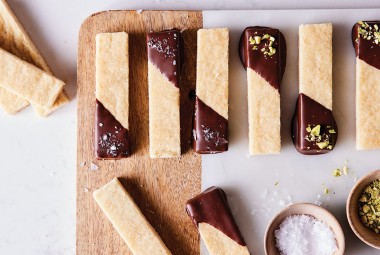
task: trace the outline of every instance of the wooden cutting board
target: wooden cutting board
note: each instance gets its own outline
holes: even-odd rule
[[[144,11],[139,14],[135,11],[107,11],[94,14],[85,20],[80,29],[78,55],[78,112],[77,171],[77,254],[104,254],[108,255],[121,254],[132,254],[93,199],[92,192],[115,177],[119,177],[124,185],[148,220],[156,230],[173,254],[199,254],[199,238],[196,230],[185,212],[185,201],[201,191],[201,157],[190,150],[191,124],[191,117],[193,113],[194,99],[191,93],[195,88],[196,52],[196,30],[202,27],[202,13],[185,11]],[[132,151],[131,157],[121,160],[100,161],[95,159],[94,152],[95,76],[95,34],[103,32],[119,32],[121,31],[129,32],[130,78],[130,131]],[[183,156],[179,159],[150,159],[148,148],[148,92],[147,77],[146,32],[158,30],[177,28],[183,31],[185,54],[185,62],[182,69],[181,106],[181,132]],[[98,170],[91,170],[92,163],[98,166]]]

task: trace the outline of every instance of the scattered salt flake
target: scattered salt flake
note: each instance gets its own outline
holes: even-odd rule
[[[136,12],[137,14],[141,14],[143,10],[141,9],[140,9],[136,10]]]
[[[288,217],[280,224],[279,229],[275,230],[276,245],[282,255],[302,255],[306,254],[311,255],[331,255],[338,249],[334,232],[330,228],[325,222],[320,221],[309,215],[293,215]]]
[[[86,164],[86,162],[81,162],[80,165],[82,167],[84,167]]]
[[[99,169],[99,168],[96,164],[92,163],[91,162],[90,170],[95,171]]]
[[[319,193],[317,196],[318,201],[321,197],[321,195]]]
[[[264,190],[260,195],[261,198],[264,199],[266,198],[268,194],[268,190],[266,189],[264,189]]]
[[[103,127],[103,123],[99,123],[99,126],[102,127]]]
[[[86,193],[90,191],[89,190],[88,188],[84,188],[84,192]]]
[[[279,206],[285,206],[285,201],[284,200],[280,200],[279,202]]]
[[[314,203],[315,205],[320,206],[322,205],[322,202],[318,200],[317,199]]]
[[[357,182],[358,178],[356,175],[354,178],[354,182]]]
[[[253,216],[257,216],[259,213],[263,211],[264,210],[256,209],[252,209],[251,212],[252,217]]]

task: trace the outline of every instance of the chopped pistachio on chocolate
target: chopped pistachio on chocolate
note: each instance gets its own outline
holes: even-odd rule
[[[330,134],[334,134],[336,133],[334,129],[333,129],[329,126],[324,127],[320,125],[315,125],[309,124],[306,128],[306,132],[309,133],[305,136],[305,140],[309,142],[315,143],[320,149],[332,149],[333,147],[330,143]],[[325,132],[326,129],[329,132]]]
[[[274,37],[268,34],[264,34],[263,36],[256,35],[252,37],[252,36],[249,37],[249,41],[250,45],[253,45],[252,50],[258,50],[258,45],[262,43],[264,43],[263,48],[261,48],[261,53],[262,51],[265,56],[273,56],[276,52],[276,48],[273,47],[273,42],[274,44],[275,39]]]
[[[380,37],[380,33],[379,28],[377,24],[371,25],[370,25],[366,22],[361,21],[357,23],[361,26],[358,29],[358,37],[356,40],[356,42],[359,38],[360,37],[369,41],[372,41],[374,44],[379,45]]]

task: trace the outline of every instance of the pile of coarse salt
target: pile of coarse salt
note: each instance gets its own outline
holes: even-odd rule
[[[281,255],[331,255],[338,249],[334,233],[326,223],[318,220],[311,216],[305,215],[291,215],[284,220],[280,225],[278,230],[275,231],[276,245],[279,250]]]

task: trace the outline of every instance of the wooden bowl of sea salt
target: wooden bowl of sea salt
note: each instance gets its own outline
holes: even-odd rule
[[[361,221],[358,210],[359,199],[364,189],[372,182],[380,178],[380,170],[376,170],[371,172],[360,179],[356,183],[352,189],[348,197],[346,205],[346,212],[349,223],[351,228],[356,235],[365,243],[377,249],[380,249],[380,233],[378,234],[373,231],[365,226]]]
[[[344,234],[340,225],[336,218],[327,210],[317,205],[306,203],[298,203],[289,206],[276,215],[270,223],[266,231],[265,238],[265,250],[267,255],[307,254],[330,255],[343,255],[345,248],[345,241]]]

